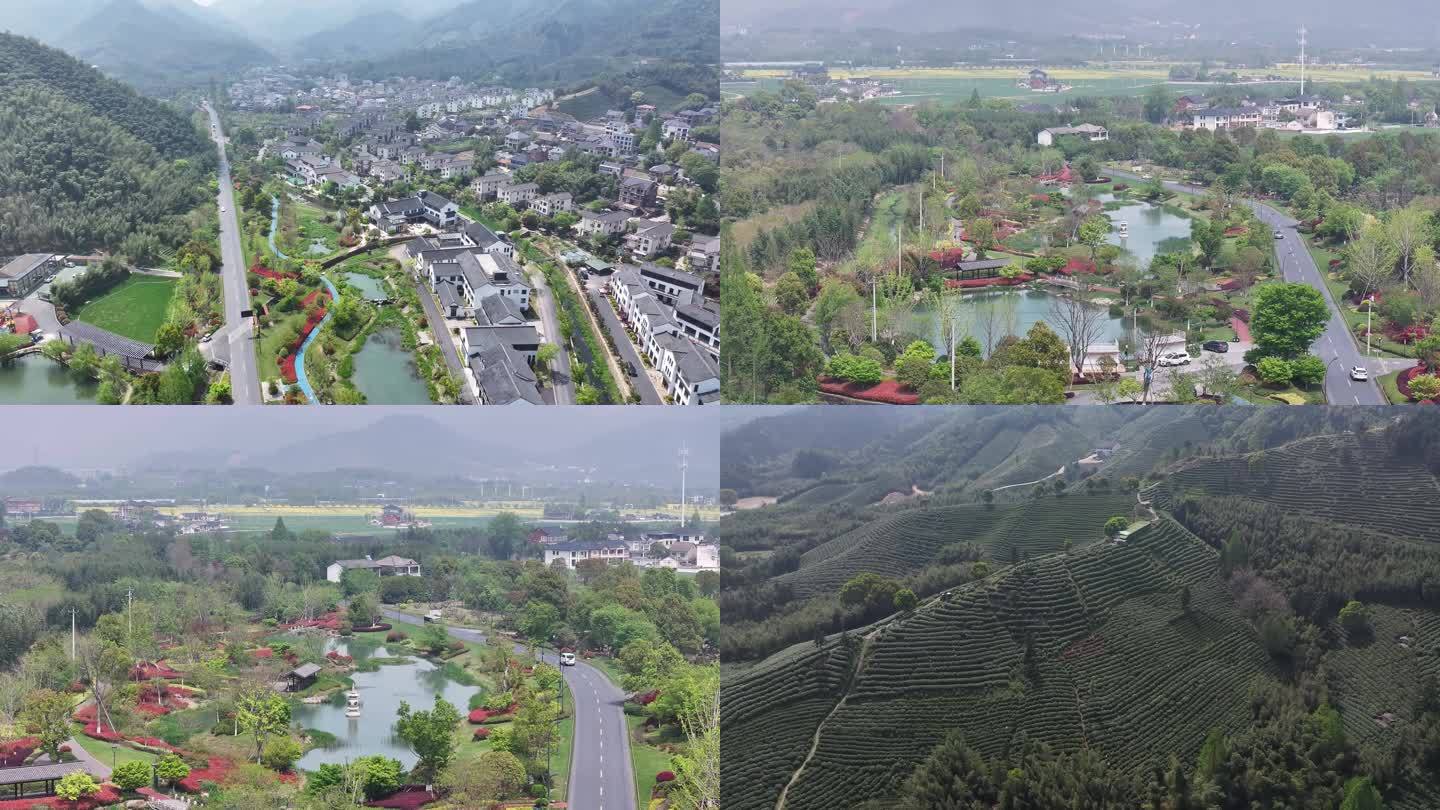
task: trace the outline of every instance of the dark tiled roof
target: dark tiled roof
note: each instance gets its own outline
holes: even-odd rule
[[[8,768],[0,768],[0,785],[11,785],[29,782],[36,782],[60,779],[72,772],[85,770],[85,764],[78,762],[68,763],[50,763]]]

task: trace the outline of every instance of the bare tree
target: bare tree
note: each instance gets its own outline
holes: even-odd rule
[[[1418,207],[1406,207],[1392,212],[1385,226],[1398,254],[1402,283],[1409,284],[1410,274],[1415,258],[1415,251],[1428,237],[1427,223],[1429,218],[1427,212]]]
[[[1157,331],[1144,334],[1139,338],[1136,352],[1142,371],[1142,403],[1148,403],[1150,394],[1154,384],[1155,370],[1158,366],[1161,348],[1167,344],[1170,336]]]
[[[1070,294],[1052,295],[1050,302],[1047,321],[1066,343],[1071,363],[1077,377],[1083,376],[1085,359],[1091,348],[1102,335],[1108,315],[1090,301],[1088,285],[1082,283]]]
[[[938,319],[942,340],[948,349],[950,364],[950,384],[953,391],[956,387],[956,348],[959,342],[970,335],[970,324],[972,308],[965,304],[961,293],[957,291],[930,293],[930,309]]]
[[[1358,240],[1352,242],[1346,247],[1347,265],[1347,274],[1352,284],[1363,300],[1390,280],[1394,271],[1397,255],[1396,247],[1389,239],[1383,228],[1373,226],[1366,229]]]

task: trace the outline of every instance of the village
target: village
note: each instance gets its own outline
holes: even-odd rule
[[[703,404],[717,401],[719,388],[718,215],[715,199],[719,157],[716,101],[697,93],[646,100],[638,91],[619,109],[593,107],[594,90],[558,100],[554,90],[406,79],[351,81],[343,74],[301,79],[279,68],[254,68],[226,89],[227,110],[202,107],[212,118],[210,134],[231,153],[233,189],[220,190],[221,244],[236,232],[239,256],[213,251],[204,263],[225,268],[225,298],[247,292],[250,299],[222,308],[219,278],[182,334],[194,337],[203,367],[185,372],[214,402],[421,404]],[[99,363],[99,398],[129,400],[134,379],[166,371],[179,354],[168,329],[182,272],[118,265],[104,257],[40,253],[0,258],[0,353],[15,361],[0,378],[8,399],[84,402],[98,391],[82,372]],[[77,370],[73,378],[44,374],[51,361]]]

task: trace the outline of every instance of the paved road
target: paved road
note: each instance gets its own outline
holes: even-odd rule
[[[1312,346],[1312,350],[1328,364],[1324,386],[1327,402],[1332,405],[1381,405],[1387,402],[1374,379],[1386,369],[1384,363],[1374,359],[1367,360],[1356,346],[1338,306],[1331,295],[1302,237],[1295,229],[1297,222],[1270,206],[1252,200],[1247,202],[1260,218],[1284,237],[1276,240],[1276,260],[1285,281],[1306,283],[1320,291],[1330,310],[1330,318],[1323,333]],[[1203,194],[1207,192],[1206,187],[1164,180],[1163,185],[1170,190],[1182,193]],[[1359,382],[1350,379],[1349,371],[1352,366],[1361,366],[1371,370],[1371,381]],[[1141,178],[1132,173],[1116,170],[1111,173],[1137,180]]]
[[[577,810],[634,810],[637,802],[626,721],[623,712],[624,693],[599,670],[581,661],[572,667],[560,667],[573,698],[575,717],[572,767],[568,784],[568,806]],[[446,627],[451,636],[470,642],[485,643],[485,636],[477,631],[462,628]],[[416,625],[424,624],[421,618],[383,607],[382,611],[388,619]],[[541,659],[558,666],[558,654],[542,652]]]
[[[220,161],[219,170],[220,239],[225,307],[225,323],[213,339],[229,341],[229,369],[234,403],[240,405],[257,405],[263,402],[255,354],[253,323],[251,318],[241,316],[241,311],[250,309],[250,301],[229,163],[225,153],[225,139],[217,113],[206,104],[205,108],[211,120]]]
[[[106,764],[84,749],[72,736],[67,742],[71,752],[77,760],[85,765],[85,770],[99,781],[104,781],[111,775],[112,769],[110,765]]]
[[[628,376],[629,385],[640,394],[643,405],[661,405],[665,404],[646,371],[646,367],[608,298],[595,289],[586,288],[585,291],[595,305],[603,325],[613,338],[622,359],[630,362],[638,372],[638,376]]]
[[[574,404],[574,385],[571,372],[570,359],[559,324],[554,293],[549,287],[542,273],[536,273],[533,278],[535,286],[535,297],[537,308],[544,326],[546,338],[560,349],[556,359],[551,365],[552,384],[550,389],[554,394],[556,406]]]
[[[1285,281],[1305,283],[1321,291],[1330,310],[1330,317],[1321,336],[1312,346],[1312,350],[1328,364],[1324,386],[1327,402],[1333,405],[1384,405],[1387,401],[1373,378],[1381,373],[1380,364],[1366,359],[1357,347],[1342,315],[1301,236],[1295,229],[1296,221],[1263,203],[1249,201],[1250,205],[1262,221],[1274,228],[1284,238],[1276,240],[1276,258]],[[1358,382],[1350,378],[1350,369],[1355,366],[1365,367],[1371,371],[1371,380]]]

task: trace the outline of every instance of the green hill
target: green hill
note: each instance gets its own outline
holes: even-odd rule
[[[719,595],[724,615],[722,708],[724,807],[740,810],[829,808],[1084,807],[1334,808],[1366,778],[1392,810],[1440,807],[1440,538],[1436,535],[1438,416],[1423,411],[1394,422],[1378,414],[1295,409],[1271,414],[1242,408],[1149,409],[1115,424],[1108,460],[1063,491],[1032,485],[1010,500],[975,483],[1004,480],[1017,465],[1042,469],[1095,440],[1096,418],[948,409],[925,424],[885,425],[828,459],[826,475],[928,474],[940,494],[890,507],[846,500],[843,482],[827,480],[794,491],[826,491],[810,506],[802,498],[726,517],[720,531],[734,551]],[[770,455],[753,443],[742,458],[745,471],[795,471],[795,450],[780,439]],[[1104,541],[1100,526],[1114,513],[1146,521],[1123,539]],[[921,598],[913,610],[887,595],[908,587]],[[969,482],[953,485],[942,476],[963,471]],[[825,408],[809,412],[821,429]]]
[[[26,38],[0,34],[0,188],[0,242],[8,252],[43,251],[76,252],[98,248],[125,249],[134,257],[189,237],[182,216],[210,197],[206,184],[215,160],[214,151],[188,115],[144,96],[57,50]]]

